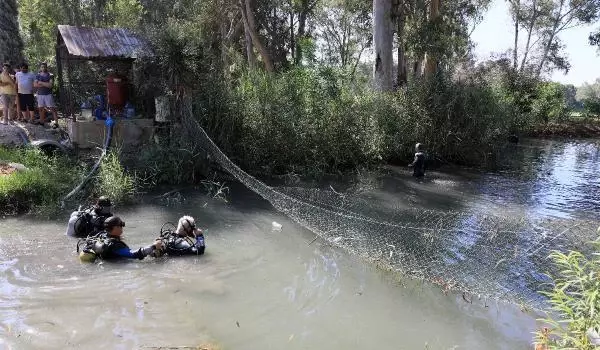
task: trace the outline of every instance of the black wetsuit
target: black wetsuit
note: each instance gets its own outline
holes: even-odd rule
[[[101,232],[104,228],[104,222],[105,220],[114,215],[111,213],[99,213],[98,209],[94,208],[94,209],[90,211],[91,218],[90,219],[90,226],[92,227],[93,233]]]
[[[119,237],[111,236],[106,232],[101,232],[98,240],[103,242],[102,250],[98,254],[103,260],[112,260],[121,258],[142,259],[154,252],[155,248],[154,246],[145,247],[134,250],[130,249]]]
[[[67,235],[75,237],[82,238],[101,232],[104,228],[104,221],[109,217],[113,215],[112,213],[101,213],[98,208],[92,207],[81,211],[76,211],[72,213],[68,224]]]
[[[186,236],[182,237],[178,236],[175,232],[170,232],[169,234],[163,237],[163,241],[165,244],[165,252],[169,255],[173,256],[192,255],[200,255],[204,254],[205,248],[205,243],[203,234],[201,234],[196,237]]]
[[[415,152],[415,158],[412,164],[411,165],[413,168],[413,176],[419,178],[424,176],[425,174],[425,153],[421,152],[417,152],[416,154]]]

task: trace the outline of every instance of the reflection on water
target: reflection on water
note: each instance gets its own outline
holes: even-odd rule
[[[67,215],[53,223],[10,219],[0,221],[0,349],[59,349],[80,348],[131,349],[166,346],[194,346],[214,341],[226,349],[427,349],[522,349],[529,349],[535,320],[511,305],[480,301],[468,304],[461,295],[447,295],[426,283],[402,279],[392,273],[383,272],[331,246],[274,211],[268,204],[241,188],[235,188],[229,204],[188,193],[186,203],[170,207],[154,203],[116,210],[128,223],[125,234],[132,248],[152,242],[163,222],[176,220],[181,214],[192,214],[207,233],[207,252],[205,256],[82,265],[76,257],[75,241],[63,235]],[[446,237],[436,237],[415,227],[404,231],[404,240],[412,240],[412,258],[415,265],[427,257],[442,274],[448,265],[463,269],[465,279],[479,279],[464,263],[471,252],[477,250],[477,263],[495,269],[501,277],[516,273],[540,279],[537,260],[526,260],[517,268],[511,257],[536,251],[514,251],[518,246],[534,247],[545,231],[539,228],[533,238],[520,235],[518,220],[504,230],[504,247],[492,238],[475,235],[475,228],[493,226],[494,222],[483,222],[478,214],[484,212],[507,216],[557,220],[591,219],[600,206],[600,182],[597,177],[599,148],[596,142],[531,142],[506,155],[511,169],[483,175],[470,171],[432,172],[423,183],[413,181],[404,169],[392,168],[367,178],[354,189],[366,203],[377,203],[377,210],[365,206],[362,215],[395,222],[414,223],[417,219],[433,221],[423,209],[458,212],[450,228],[462,227]],[[505,289],[535,290],[519,277]],[[551,242],[559,245],[573,238],[568,233]],[[325,203],[341,210],[351,209],[350,204]],[[281,232],[271,230],[273,220],[284,225]],[[395,247],[388,247],[384,255],[394,259]],[[496,260],[496,251],[512,252]],[[409,217],[411,207],[422,216]],[[344,232],[336,232],[340,240],[347,238]],[[489,276],[499,284],[509,281]],[[404,209],[402,218],[393,216]]]
[[[511,152],[507,153],[507,162],[511,169],[503,172],[499,175],[489,175],[479,180],[478,187],[485,199],[494,202],[523,206],[525,215],[537,217],[542,216],[551,216],[563,218],[581,218],[596,219],[596,214],[600,208],[600,180],[597,175],[600,168],[599,158],[600,152],[600,143],[594,139],[584,141],[528,141]]]

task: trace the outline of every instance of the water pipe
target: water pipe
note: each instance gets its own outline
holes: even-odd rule
[[[87,176],[82,180],[80,184],[76,187],[68,194],[61,200],[61,207],[64,208],[64,202],[77,193],[81,190],[98,169],[103,159],[107,153],[109,147],[111,143],[113,129],[115,122],[109,115],[105,122],[106,129],[106,136],[101,155]]]

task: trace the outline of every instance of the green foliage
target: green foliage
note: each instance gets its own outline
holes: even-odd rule
[[[25,165],[29,170],[16,172],[5,176],[0,176],[0,206],[2,213],[19,213],[27,211],[36,206],[57,206],[62,195],[67,193],[80,177],[82,173],[82,169],[68,159],[56,157],[47,157],[40,150],[29,148],[15,149],[0,147],[0,161],[19,163]]]
[[[3,23],[0,27],[0,62],[10,62],[13,64],[18,64],[22,59],[23,44],[19,29],[19,25],[17,19],[18,13],[17,0],[4,0],[0,2],[0,23]]]
[[[532,104],[532,112],[535,120],[542,121],[546,123],[550,121],[559,122],[563,121],[566,119],[568,111],[566,103],[565,88],[560,83],[552,82],[543,82],[538,84],[536,93],[536,97]]]
[[[566,254],[558,252],[553,252],[550,257],[556,266],[558,272],[550,277],[553,281],[553,290],[543,293],[548,296],[551,308],[548,318],[542,320],[551,327],[549,334],[540,331],[536,335],[537,343],[549,345],[549,349],[573,349],[584,350],[597,348],[591,342],[588,334],[589,330],[600,331],[600,239],[590,243],[594,252],[590,258],[579,252],[572,251]]]
[[[19,0],[19,22],[25,45],[25,58],[31,64],[36,65],[40,62],[45,61],[53,65],[55,61],[55,48],[57,33],[57,25],[62,24],[96,26],[113,26],[129,28],[136,28],[145,12],[143,7],[139,0],[95,0],[91,1],[83,0]]]
[[[589,115],[594,116],[600,116],[600,79],[596,79],[596,81],[592,84],[585,84],[577,89],[577,99],[581,102],[583,106],[583,110]]]
[[[235,97],[242,129],[241,136],[234,148],[246,168],[275,173],[296,172],[318,174],[352,168],[380,161],[408,161],[416,141],[427,144],[429,153],[448,160],[473,164],[483,159],[500,137],[508,132],[507,107],[498,103],[498,98],[491,87],[472,81],[456,83],[440,76],[432,80],[415,81],[406,89],[393,94],[381,94],[367,90],[363,91],[350,84],[342,71],[330,69],[305,69],[292,70],[275,76],[255,73],[245,75],[239,82]]]
[[[127,160],[127,163],[131,163],[131,167],[139,174],[139,178],[147,179],[144,184],[146,186],[169,185],[189,183],[197,183],[203,179],[203,175],[206,169],[206,159],[202,158],[203,153],[198,150],[195,151],[182,148],[178,142],[174,142],[169,145],[161,145],[153,144],[144,148],[139,156],[134,159]]]
[[[137,191],[136,177],[126,172],[120,161],[118,151],[110,151],[104,158],[101,163],[97,179],[97,183],[94,188],[97,197],[102,195],[107,196],[116,203],[126,203],[132,201]]]

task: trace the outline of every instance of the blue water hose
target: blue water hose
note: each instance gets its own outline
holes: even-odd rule
[[[112,139],[112,133],[115,122],[110,116],[105,120],[106,131],[106,135],[101,155],[87,176],[82,180],[80,184],[76,187],[68,194],[61,200],[61,207],[64,208],[64,202],[77,193],[81,190],[98,169],[110,146]]]

